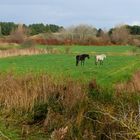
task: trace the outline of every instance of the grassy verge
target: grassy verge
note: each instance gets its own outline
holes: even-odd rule
[[[54,81],[52,77],[45,74],[35,75],[36,74],[25,75],[22,77],[15,77],[12,73],[0,76],[0,99],[1,107],[0,105],[1,120],[0,129],[3,134],[10,139],[14,140],[17,139],[23,139],[32,140],[50,138],[51,140],[58,139],[66,140],[77,139],[124,139],[122,138],[128,139],[139,138],[139,112],[138,105],[139,98],[136,98],[140,95],[135,93],[131,94],[123,94],[117,93],[111,90],[104,89],[97,84],[95,80],[88,83],[84,84],[74,81],[70,79],[64,79],[63,82],[57,83]]]

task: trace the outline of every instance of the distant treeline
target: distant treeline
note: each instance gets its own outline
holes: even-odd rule
[[[36,24],[32,24],[28,25],[24,24],[23,25],[27,30],[29,35],[35,35],[40,33],[53,32],[51,33],[57,32],[64,27],[53,24],[48,24],[38,23],[34,23]],[[18,24],[17,24],[13,22],[0,22],[0,35],[10,35],[10,33],[18,27]],[[130,34],[135,35],[140,35],[140,26],[136,25],[133,26],[129,25],[125,25],[128,30],[129,30]],[[111,34],[112,32],[115,28],[111,28],[108,33]],[[100,29],[99,28],[98,33],[102,30]]]
[[[36,23],[37,24],[33,24],[27,25],[23,24],[23,25],[27,30],[29,35],[35,35],[40,33],[51,32],[57,32],[64,27],[56,25],[53,24],[50,24]],[[18,26],[19,25],[13,22],[0,22],[0,35],[10,35],[11,32],[15,30]]]
[[[135,35],[140,35],[140,26],[135,25],[133,26],[127,25],[125,26],[129,29],[130,33],[130,34]]]
[[[124,25],[129,31],[131,35],[140,35],[140,26],[136,25],[130,26],[132,25]],[[109,31],[109,33],[110,35],[115,28],[111,28]]]
[[[140,26],[123,25],[117,26],[108,30],[98,29],[90,25],[86,25],[82,24],[76,26],[72,26],[65,28],[64,27],[52,24],[47,24],[39,23],[27,25],[25,24],[16,24],[13,22],[0,22],[0,33],[1,39],[0,37],[0,42],[16,43],[23,44],[32,44],[37,43],[35,44],[60,45],[100,45],[98,46],[105,45],[134,45],[140,47]],[[35,35],[37,36],[32,36]]]

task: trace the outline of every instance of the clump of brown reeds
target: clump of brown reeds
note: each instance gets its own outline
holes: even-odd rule
[[[134,93],[138,92],[136,93],[140,92],[140,71],[139,71],[135,73],[130,80],[124,83],[120,83],[116,85],[116,92],[119,93],[124,93],[125,92],[130,93]]]
[[[33,48],[20,49],[16,49],[15,47],[15,49],[1,50],[0,51],[0,58],[8,57],[15,56],[30,55],[43,54],[47,54],[48,52],[48,51],[44,49],[40,49],[32,47]]]
[[[67,125],[65,128],[61,128],[57,130],[54,130],[51,135],[51,139],[49,140],[65,140],[65,136],[68,130],[68,129]]]
[[[50,76],[46,74],[29,74],[22,76],[17,77],[13,74],[8,73],[10,74],[5,75],[1,74],[0,77],[0,98],[1,106],[5,108],[6,109],[10,110],[13,108],[22,108],[26,110],[27,111],[32,110],[35,104],[38,103],[46,103],[57,100],[61,101],[61,102],[67,109],[69,106],[69,109],[73,107],[76,103],[84,98],[85,94],[84,94],[82,86],[77,82],[77,83],[70,80],[65,80],[60,82],[56,84],[56,83],[52,76]]]

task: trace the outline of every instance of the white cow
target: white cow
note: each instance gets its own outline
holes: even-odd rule
[[[96,55],[95,58],[95,64],[97,65],[99,61],[101,65],[102,63],[103,65],[103,61],[106,57],[106,55],[105,54],[100,54],[102,55]]]

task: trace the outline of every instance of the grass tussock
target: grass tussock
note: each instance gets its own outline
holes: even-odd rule
[[[74,82],[70,80],[68,80],[59,84],[56,84],[51,76],[46,75],[44,74],[36,75],[28,74],[25,76],[16,77],[12,74],[9,73],[9,74],[0,76],[0,93],[1,106],[5,108],[6,109],[11,110],[14,108],[21,108],[24,110],[28,111],[32,110],[34,106],[38,103],[43,104],[47,102],[52,102],[58,99],[60,100],[58,101],[62,101],[63,107],[64,105],[67,109],[69,106],[69,111],[73,106],[73,105],[77,103],[77,101],[82,99],[83,97],[84,99],[84,94],[81,94],[83,89],[82,88],[79,84]]]
[[[97,84],[95,79],[88,84],[82,84],[78,82],[74,81],[70,79],[65,79],[61,81],[57,82],[51,76],[44,74],[40,74],[36,75],[30,74],[23,76],[17,77],[11,73],[5,75],[1,74],[0,77],[0,101],[1,105],[0,108],[1,116],[4,116],[6,120],[6,128],[9,119],[16,119],[21,126],[21,137],[26,139],[37,132],[33,129],[36,125],[40,127],[39,130],[51,140],[71,140],[75,139],[80,140],[85,140],[87,139],[91,140],[98,139],[96,140],[104,139],[102,140],[117,139],[123,140],[128,139],[136,139],[140,137],[139,132],[140,125],[139,106],[136,102],[134,105],[131,98],[127,100],[108,90],[103,89]],[[17,118],[23,118],[18,120]]]
[[[124,92],[131,93],[139,93],[140,91],[140,71],[139,71],[135,73],[130,80],[125,83],[121,83],[116,85],[116,92],[120,93]]]

